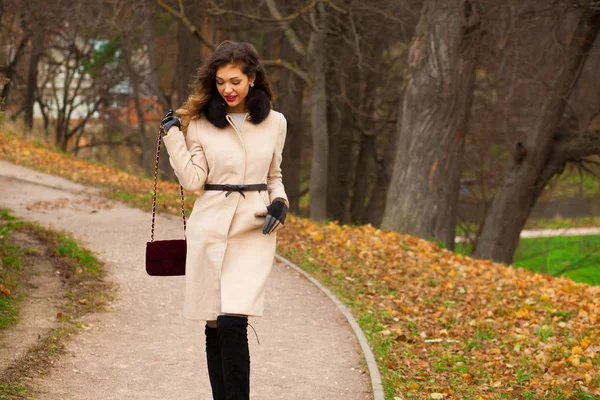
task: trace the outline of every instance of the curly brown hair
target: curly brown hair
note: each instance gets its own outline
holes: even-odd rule
[[[263,66],[260,62],[260,58],[256,49],[252,44],[244,42],[235,42],[227,40],[221,43],[214,51],[209,61],[199,69],[195,80],[191,86],[191,93],[180,109],[176,109],[176,113],[181,117],[182,130],[187,130],[187,127],[191,121],[200,117],[204,110],[205,106],[209,103],[213,96],[220,96],[216,86],[216,73],[219,68],[228,64],[239,65],[243,73],[249,77],[256,75],[253,90],[261,90],[265,92],[270,100],[273,101],[273,94],[271,86],[268,80]]]

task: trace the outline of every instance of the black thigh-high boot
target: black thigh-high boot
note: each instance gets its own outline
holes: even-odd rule
[[[249,400],[250,382],[250,360],[247,334],[248,318],[239,316],[227,315],[221,315],[217,317],[217,325],[219,332],[219,343],[221,352],[223,367],[223,376],[225,384],[226,400]]]
[[[205,327],[207,364],[210,382],[214,400],[226,400],[225,387],[223,377],[222,362],[218,336],[218,329],[209,327],[207,323]]]

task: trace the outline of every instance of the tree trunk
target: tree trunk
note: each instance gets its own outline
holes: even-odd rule
[[[367,201],[369,198],[369,194],[374,195],[372,180],[375,175],[379,180],[379,174],[372,173],[376,166],[375,161],[377,157],[376,140],[376,134],[364,132],[361,135],[360,149],[358,159],[351,206],[351,221],[356,224],[362,224],[366,222],[366,217],[369,211],[369,207]]]
[[[302,153],[303,121],[302,117],[303,109],[302,105],[303,99],[304,81],[297,75],[287,69],[281,69],[278,85],[278,101],[281,112],[285,115],[287,122],[287,132],[282,163],[283,182],[286,190],[290,206],[290,212],[297,213],[299,212],[301,159]],[[281,35],[280,44],[280,55],[283,60],[298,61],[299,57],[284,35]]]
[[[37,86],[38,62],[40,56],[43,50],[44,42],[43,27],[36,22],[40,20],[34,17],[32,27],[33,32],[31,41],[32,47],[27,78],[27,83],[24,108],[24,122],[26,127],[30,130],[33,128],[33,115],[35,100],[35,94]]]
[[[366,74],[362,73],[360,75],[361,88],[359,92],[360,102],[360,113],[364,115],[358,118],[357,126],[359,131],[360,138],[355,139],[359,142],[357,159],[354,177],[353,181],[352,198],[350,209],[350,219],[353,223],[360,224],[365,223],[366,217],[368,210],[367,202],[374,186],[372,183],[374,178],[380,176],[376,170],[377,148],[377,135],[375,131],[375,126],[373,118],[374,112],[375,97],[379,95],[378,91],[379,87],[376,82],[378,78],[376,73],[371,72]],[[390,164],[393,160],[394,159],[390,159]]]
[[[396,135],[392,132],[387,135],[387,139],[383,148],[383,154],[380,159],[376,159],[377,177],[374,187],[371,192],[365,216],[362,223],[369,223],[374,226],[379,227],[381,224],[386,203],[388,189],[393,170],[393,163],[396,147]]]
[[[367,210],[367,206],[366,201],[371,188],[370,182],[373,176],[372,171],[375,165],[376,153],[376,149],[375,136],[373,132],[361,132],[360,145],[353,190],[351,206],[351,222],[358,224],[362,224]]]
[[[328,130],[327,111],[325,58],[326,17],[323,3],[318,3],[318,9],[315,13],[318,24],[318,30],[313,30],[310,37],[309,52],[313,80],[311,90],[311,118],[312,140],[312,157],[310,183],[310,218],[316,220],[324,220],[327,216],[327,190],[328,168]]]
[[[503,183],[497,192],[487,213],[474,255],[479,258],[484,258],[511,263],[520,238],[520,233],[537,199],[545,186],[556,170],[548,175],[547,170],[553,149],[557,145],[555,136],[565,110],[572,88],[600,30],[600,12],[586,11],[580,17],[571,40],[565,52],[565,63],[559,71],[550,87],[551,89],[542,106],[534,130],[526,139],[524,143],[517,142],[514,155],[505,169]]]
[[[341,206],[338,202],[337,194],[339,194],[341,184],[338,180],[338,171],[341,169],[339,164],[341,159],[340,148],[343,112],[333,105],[331,96],[328,96],[327,109],[328,133],[328,148],[327,189],[327,198],[326,202],[327,216],[330,219],[341,221],[343,210],[340,210]],[[338,93],[340,89],[335,81],[335,75],[331,69],[326,74],[325,80],[326,82],[326,92],[331,94]]]
[[[341,223],[350,223],[351,211],[351,202],[354,197],[353,190],[354,177],[357,172],[357,149],[358,135],[360,128],[359,113],[355,112],[349,104],[353,104],[361,112],[365,112],[362,108],[364,93],[361,89],[362,76],[356,63],[346,69],[332,71],[330,79],[338,82],[328,82],[329,93],[342,93],[346,98],[342,97],[338,100],[330,101],[331,117],[329,121],[335,121],[337,127],[333,128],[329,127],[328,133],[330,137],[335,136],[330,142],[328,171],[330,176],[328,182],[328,215]],[[330,53],[334,57],[344,58],[345,54]],[[353,50],[340,46],[343,53]]]
[[[201,45],[194,37],[188,28],[180,21],[178,25],[178,53],[177,72],[178,76],[177,87],[177,99],[179,105],[181,105],[186,101],[189,94],[193,76],[197,71],[201,64],[201,51],[190,51],[190,49]]]
[[[399,121],[396,157],[381,228],[400,231],[424,238],[443,241],[449,249],[453,249],[454,242],[458,194],[464,138],[472,96],[474,69],[479,49],[480,28],[477,9],[467,0],[427,0],[424,6],[409,53],[409,76]]]
[[[148,142],[145,131],[145,117],[140,98],[140,85],[139,72],[134,69],[131,58],[131,52],[124,47],[123,50],[123,59],[125,68],[133,93],[134,106],[138,122],[138,131],[141,149],[142,150],[140,160],[142,167],[148,176],[152,176],[152,167],[150,163],[150,158]],[[127,43],[125,46],[129,46]]]
[[[172,107],[172,102],[171,95],[168,95],[163,86],[160,78],[159,69],[159,64],[156,57],[154,29],[151,19],[150,11],[146,10],[147,16],[145,19],[144,40],[147,50],[150,71],[149,78],[149,85],[152,91],[158,98],[163,110],[162,115],[166,115],[168,109]],[[168,157],[164,154],[159,161],[159,171],[160,179],[171,180],[177,180],[172,168],[169,163]],[[151,128],[152,140],[152,144],[158,134],[158,126]],[[150,174],[152,172],[150,167]],[[181,54],[181,46],[180,51]]]
[[[157,96],[165,114],[171,106],[171,100],[165,91],[160,80],[160,76],[158,72],[159,66],[156,58],[154,34],[152,21],[148,11],[146,10],[147,16],[144,20],[146,26],[143,32],[144,40],[147,50],[147,54],[149,66],[149,76],[150,78],[149,85],[153,93]]]
[[[380,150],[378,153],[374,148],[373,160],[375,165],[376,177],[374,185],[370,190],[370,194],[368,198],[368,204],[361,218],[360,223],[364,224],[368,223],[379,228],[381,224],[386,204],[387,194],[393,170],[395,153],[396,153],[396,140],[397,136],[395,133],[398,129],[385,129],[383,132],[384,137],[379,146]],[[402,114],[396,114],[396,127],[400,127],[399,123],[402,118]],[[398,101],[401,101],[405,92],[405,87],[403,84]],[[403,107],[399,107],[400,112]],[[375,146],[375,138],[373,140]]]
[[[7,65],[2,68],[2,72],[4,72],[4,80],[0,82],[2,85],[2,89],[0,92],[0,110],[4,110],[4,109],[8,103],[8,99],[12,83],[17,72],[17,66],[27,44],[30,38],[30,35],[25,35],[22,39],[20,43],[15,52],[13,59],[8,62]]]

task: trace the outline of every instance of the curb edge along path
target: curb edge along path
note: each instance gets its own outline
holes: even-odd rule
[[[11,208],[17,217],[69,232],[103,261],[108,274],[106,279],[117,283],[119,290],[107,313],[94,313],[81,321],[88,326],[69,341],[66,354],[51,369],[49,376],[31,382],[40,399],[65,400],[165,399],[198,400],[211,398],[204,349],[204,327],[182,318],[184,277],[149,279],[143,267],[145,244],[149,237],[151,219],[147,213],[116,201],[97,196],[98,189],[0,160],[0,207]],[[384,398],[376,365],[362,333],[343,305],[303,271],[276,256],[267,289],[264,318],[250,318],[260,337],[260,347],[255,340],[254,332],[249,331],[249,342],[253,364],[251,390],[253,400],[325,400],[336,399],[359,400]],[[176,216],[157,214],[158,239],[181,236],[181,222]],[[106,210],[81,201],[82,195],[103,200],[115,206]],[[56,203],[68,205],[54,209],[40,209],[27,207],[39,200],[49,204],[67,198]],[[361,366],[366,358],[371,380]]]
[[[325,287],[318,281],[302,269],[280,255],[276,254],[275,258],[292,268],[302,275],[311,282],[329,297],[346,318],[356,335],[366,360],[370,375],[372,388],[374,397],[374,400],[385,400],[384,392],[380,374],[375,357],[369,345],[364,333],[350,311],[330,290]]]

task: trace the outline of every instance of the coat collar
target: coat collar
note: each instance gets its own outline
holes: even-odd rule
[[[245,119],[248,120],[248,113],[250,117],[249,121],[254,124],[258,124],[265,120],[271,111],[271,103],[266,92],[258,87],[250,89],[246,101],[246,107],[248,111]],[[212,94],[211,98],[202,110],[208,121],[218,128],[224,128],[229,125],[227,118],[227,104],[220,94],[215,90]]]

